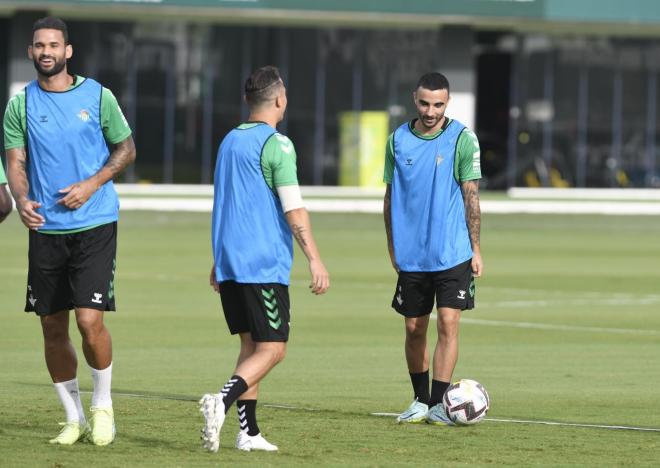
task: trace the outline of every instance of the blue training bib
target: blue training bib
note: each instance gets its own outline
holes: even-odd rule
[[[35,79],[25,89],[26,99],[28,172],[28,180],[30,185],[29,198],[43,204],[37,211],[45,217],[45,223],[41,230],[68,230],[112,222],[118,219],[119,202],[112,181],[106,182],[80,209],[72,210],[56,202],[64,196],[59,190],[88,178],[97,173],[107,163],[109,151],[103,135],[100,118],[102,85],[87,77],[81,85],[64,92],[50,92],[42,90]]]
[[[426,272],[446,270],[466,261],[473,256],[465,218],[464,204],[460,186],[454,175],[454,165],[458,138],[465,127],[458,121],[452,120],[437,138],[425,139],[414,134],[408,122],[395,130],[393,139],[394,153],[394,168],[391,186],[391,214],[394,251],[397,264],[402,271],[413,272]]]
[[[267,124],[259,124],[253,127],[233,129],[223,140],[218,151],[214,181],[214,203],[212,219],[212,244],[214,253],[216,278],[218,282],[232,280],[242,283],[278,283],[288,285],[293,255],[292,235],[279,201],[264,179],[261,167],[261,154],[265,143],[277,132]]]

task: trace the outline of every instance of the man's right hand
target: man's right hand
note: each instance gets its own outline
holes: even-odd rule
[[[43,226],[45,222],[45,218],[35,211],[42,206],[41,203],[27,199],[18,201],[17,206],[17,210],[19,213],[21,220],[26,227],[32,230],[36,230]]]
[[[213,265],[211,269],[210,275],[209,278],[209,283],[212,288],[214,292],[219,293],[220,291],[219,285],[216,278],[215,271],[215,265]]]

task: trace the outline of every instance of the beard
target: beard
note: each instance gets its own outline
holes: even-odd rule
[[[435,118],[427,122],[423,115],[419,114],[418,113],[418,117],[420,122],[425,128],[430,129],[436,126],[442,119],[442,117],[438,118]]]
[[[52,67],[49,69],[44,69],[39,62],[39,58],[34,58],[33,61],[35,68],[39,74],[45,77],[50,77],[58,74],[66,67],[66,61],[65,57],[60,60],[52,56],[48,56],[48,58],[52,58],[54,62]],[[40,57],[41,58],[45,57]]]

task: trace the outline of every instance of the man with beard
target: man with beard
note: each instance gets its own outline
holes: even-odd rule
[[[402,125],[390,135],[386,148],[384,180],[387,185],[384,203],[384,216],[390,259],[399,279],[391,306],[405,319],[405,353],[415,398],[410,407],[398,417],[398,422],[416,423],[423,422],[439,425],[452,425],[443,409],[442,398],[450,382],[458,355],[458,334],[460,311],[474,308],[474,277],[480,277],[484,268],[480,252],[480,211],[477,180],[481,177],[479,144],[475,134],[458,121],[444,115],[450,98],[448,80],[441,73],[428,73],[421,77],[413,94],[418,118]],[[438,337],[433,357],[433,378],[429,394],[429,359],[426,337],[430,314],[436,299]]]
[[[60,18],[46,17],[34,22],[32,42],[27,51],[37,70],[37,79],[31,82],[8,103],[3,123],[8,166],[9,185],[22,222],[29,230],[29,265],[25,312],[34,312],[39,316],[44,338],[45,360],[57,394],[65,410],[66,420],[61,431],[50,443],[68,446],[87,436],[96,445],[107,445],[115,439],[115,429],[111,395],[112,347],[110,334],[104,324],[104,312],[115,310],[114,282],[118,209],[118,198],[111,180],[135,159],[135,148],[130,129],[112,93],[91,79],[69,74],[66,63],[73,53],[65,23]],[[70,309],[75,309],[76,323],[81,334],[84,356],[91,369],[93,385],[89,425],[82,408],[77,381],[77,357],[68,333]]]

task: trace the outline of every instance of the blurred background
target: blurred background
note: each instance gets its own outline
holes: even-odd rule
[[[0,1],[0,102],[4,103],[36,75],[26,53],[34,20],[46,15],[57,15],[67,21],[74,52],[69,71],[96,79],[115,93],[134,132],[139,158],[123,177],[125,182],[210,184],[219,139],[248,115],[242,99],[242,83],[254,68],[267,64],[279,66],[288,88],[289,110],[279,129],[293,140],[298,153],[299,178],[302,185],[351,185],[374,186],[381,184],[385,140],[390,131],[415,115],[411,94],[420,75],[431,70],[446,73],[451,84],[452,100],[447,114],[473,128],[481,141],[483,188],[497,190],[518,186],[545,187],[660,187],[658,160],[658,65],[660,61],[660,3],[653,0],[576,0],[571,2],[544,0],[464,0],[457,2],[426,0],[49,0]]]

